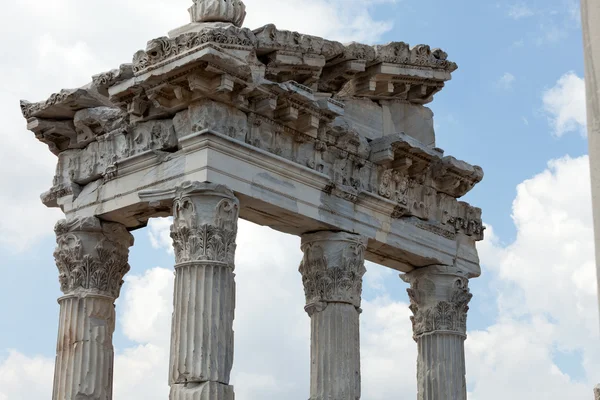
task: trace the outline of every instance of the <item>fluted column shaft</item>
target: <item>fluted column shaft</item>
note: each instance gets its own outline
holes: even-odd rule
[[[205,183],[185,183],[176,189],[176,197],[174,203],[174,220],[171,231],[176,256],[174,302],[171,343],[170,372],[171,400],[234,400],[233,387],[229,385],[230,375],[233,364],[234,339],[233,324],[235,308],[235,286],[234,261],[239,203],[231,191],[223,186]]]
[[[66,294],[59,299],[60,309],[53,395],[53,400],[77,400],[81,399],[108,400],[112,398],[114,353],[112,339],[115,327],[115,316],[114,301],[119,295],[125,273],[129,270],[128,260],[128,249],[133,243],[133,238],[122,225],[102,222],[95,218],[91,217],[59,222],[56,226],[57,242],[58,246],[54,254],[60,275],[61,290]]]
[[[362,278],[365,272],[364,255],[366,240],[360,236],[342,232],[319,232],[302,236],[302,247],[304,257],[300,267],[306,296],[306,305],[305,309],[311,318],[311,373],[310,400],[359,400],[361,394],[360,371],[360,342],[359,321],[362,285]]]
[[[472,296],[469,291],[467,275],[453,267],[439,266],[430,266],[402,275],[402,279],[412,285],[408,291],[411,302],[410,308],[414,315],[411,319],[413,326],[413,335],[418,347],[417,373],[418,385],[418,400],[467,400],[464,342],[466,338],[466,324],[468,304]]]

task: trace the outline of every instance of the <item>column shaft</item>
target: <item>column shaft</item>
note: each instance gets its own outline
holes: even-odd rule
[[[177,188],[174,204],[174,220],[171,231],[176,256],[174,302],[171,342],[170,371],[171,400],[234,400],[233,387],[229,385],[230,373],[233,365],[234,339],[233,325],[235,309],[235,286],[234,261],[239,203],[231,191],[223,186],[206,183],[191,183],[187,182]]]
[[[460,336],[449,334],[422,335],[417,341],[418,347],[418,359],[417,363],[418,377],[418,400],[433,399],[466,399],[466,384],[464,350],[464,338]]]
[[[54,254],[60,274],[61,291],[66,295],[59,299],[60,310],[53,392],[53,400],[79,400],[83,399],[112,400],[114,354],[112,340],[115,327],[115,314],[114,301],[119,295],[124,275],[130,269],[127,262],[129,246],[133,245],[133,238],[122,225],[102,222],[95,217],[59,221],[55,228],[58,245]]]
[[[417,374],[418,400],[467,400],[464,343],[466,336],[466,321],[469,302],[472,296],[469,291],[467,275],[452,267],[442,266],[423,267],[400,277],[412,285],[408,292],[411,302],[410,308],[414,315],[412,318],[414,338],[418,347]]]
[[[53,400],[72,399],[78,399],[84,396],[95,399],[112,399],[113,363],[114,355],[112,341],[115,319],[115,312],[112,298],[93,296],[84,297],[70,296],[59,299],[60,307],[60,316],[55,373]]]
[[[365,239],[357,235],[340,232],[320,232],[302,236],[302,247],[304,257],[300,267],[306,295],[306,310],[311,318],[311,375],[310,400],[359,400],[361,395],[360,368],[360,344],[359,321],[362,286],[362,277],[366,271],[364,265]]]
[[[173,343],[179,345],[171,353],[172,374],[171,383],[201,382],[210,381],[226,384],[229,382],[229,375],[233,362],[233,325],[235,302],[235,288],[234,275],[230,268],[219,265],[189,263],[177,266],[175,282],[175,312],[173,318]]]
[[[341,303],[330,303],[323,311],[315,313],[311,319],[311,361],[312,365],[311,372],[311,399],[359,399],[361,391],[360,372],[360,348],[359,325],[359,312],[353,305]]]

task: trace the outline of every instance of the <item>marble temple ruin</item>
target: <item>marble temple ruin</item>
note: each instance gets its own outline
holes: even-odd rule
[[[20,103],[29,130],[59,158],[52,187],[40,197],[47,207],[60,207],[66,218],[56,224],[57,247],[54,254],[62,290],[53,400],[112,400],[114,309],[126,273],[133,230],[145,227],[151,217],[174,216],[171,232],[175,254],[175,282],[168,384],[171,400],[234,400],[230,376],[234,358],[235,256],[238,217],[300,238],[304,259],[298,260],[311,326],[310,400],[356,400],[361,397],[359,323],[364,262],[368,260],[399,271],[409,287],[414,339],[418,348],[418,400],[466,400],[464,344],[469,300],[469,280],[481,274],[475,243],[484,237],[480,209],[458,200],[483,179],[482,169],[446,155],[436,144],[432,112],[427,106],[458,67],[443,50],[396,41],[385,45],[347,44],[277,28],[271,24],[252,30],[241,26],[247,13],[242,0],[196,0],[189,10],[192,22],[150,42],[127,63],[114,70],[96,75],[83,87],[61,91],[38,103]]]

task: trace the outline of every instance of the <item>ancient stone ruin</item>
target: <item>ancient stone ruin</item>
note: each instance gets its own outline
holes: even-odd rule
[[[458,67],[443,50],[397,42],[384,45],[344,44],[267,25],[253,30],[242,27],[246,11],[242,0],[195,0],[190,10],[191,22],[153,41],[117,69],[94,76],[92,82],[80,88],[61,91],[38,103],[22,102],[21,107],[29,129],[59,158],[52,187],[40,197],[48,207],[60,207],[67,218],[56,224],[57,246],[55,255],[62,292],[53,400],[112,399],[114,304],[128,269],[128,248],[134,244],[130,231],[145,227],[150,217],[174,216],[171,232],[176,260],[169,382],[172,400],[234,400],[234,389],[229,383],[233,360],[235,296],[234,265],[238,217],[302,238],[303,260],[298,260],[312,326],[310,400],[355,400],[361,397],[359,321],[365,258],[403,273],[400,277],[409,284],[414,338],[418,347],[418,400],[466,400],[464,345],[469,294],[468,282],[481,274],[475,243],[483,238],[481,210],[458,200],[484,178],[481,168],[445,155],[436,145],[432,111],[426,106]]]

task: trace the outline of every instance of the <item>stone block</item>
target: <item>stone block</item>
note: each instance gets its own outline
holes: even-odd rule
[[[169,399],[172,400],[234,400],[235,398],[234,390],[233,386],[223,384],[215,382],[203,382],[201,383],[191,383],[183,385],[179,384],[172,386]]]
[[[190,120],[190,113],[187,109],[180,112],[175,115],[173,119],[173,123],[176,135],[179,138],[184,137],[192,133],[192,128]]]
[[[433,120],[433,112],[428,108],[424,106],[405,102],[382,100],[380,102],[382,109],[383,117],[383,134],[388,135],[402,132],[416,139],[423,144],[427,146],[435,147],[435,136]]]
[[[201,131],[207,129],[220,133],[241,141],[245,141],[248,129],[247,115],[242,111],[222,103],[216,102],[209,99],[203,99],[190,105],[189,110],[189,118],[192,131]]]
[[[344,99],[345,108],[343,117],[339,117],[338,119],[346,121],[351,129],[356,131],[361,135],[369,139],[376,139],[382,136],[383,128],[382,108],[375,102],[369,99]]]

